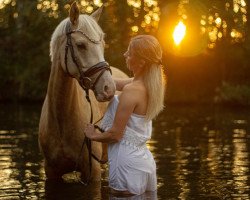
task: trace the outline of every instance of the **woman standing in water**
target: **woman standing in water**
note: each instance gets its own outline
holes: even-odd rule
[[[102,129],[106,130],[103,134],[95,130],[93,124],[88,124],[85,128],[85,133],[87,137],[94,141],[109,143],[108,148],[109,170],[109,183],[112,193],[121,194],[133,194],[140,195],[147,191],[157,191],[156,165],[153,157],[145,143],[151,138],[152,126],[152,121],[164,107],[164,102],[165,80],[162,67],[162,49],[157,39],[150,35],[139,35],[131,39],[127,52],[124,55],[128,69],[133,73],[134,77],[129,79],[121,80],[115,80],[117,90],[122,91],[119,96],[114,96],[109,105],[102,121]]]

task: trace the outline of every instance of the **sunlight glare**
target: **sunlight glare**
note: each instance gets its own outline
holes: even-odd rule
[[[246,2],[243,0],[241,0],[241,6],[244,7],[246,6]]]
[[[2,2],[6,5],[10,3],[12,1],[10,0],[5,0]]]
[[[7,4],[11,3],[11,0],[0,0],[0,9],[3,9]]]
[[[183,39],[186,33],[186,27],[183,22],[180,21],[177,26],[176,26],[174,31],[173,34],[173,38],[176,45],[179,45],[180,43]]]
[[[240,8],[239,5],[235,3],[233,9],[235,13],[239,13],[238,12]]]
[[[139,29],[138,26],[132,26],[131,28],[133,32],[138,32]]]
[[[218,25],[216,26],[220,26],[222,22],[221,18],[219,17],[218,17],[215,19],[215,23]]]

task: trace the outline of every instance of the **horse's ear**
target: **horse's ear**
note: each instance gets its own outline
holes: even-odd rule
[[[78,23],[79,13],[79,9],[76,2],[74,1],[71,5],[69,14],[70,20],[73,25],[76,25]]]
[[[97,21],[99,21],[100,17],[102,13],[103,8],[104,6],[103,5],[90,15],[92,17]]]

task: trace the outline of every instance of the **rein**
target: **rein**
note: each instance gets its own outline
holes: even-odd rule
[[[65,55],[64,60],[66,68],[67,73],[70,77],[75,78],[75,77],[70,74],[68,67],[68,54],[69,50],[72,60],[76,66],[79,72],[80,76],[79,83],[81,87],[82,87],[86,94],[86,99],[88,102],[90,106],[91,111],[90,122],[92,125],[93,121],[93,111],[91,101],[89,95],[89,91],[91,88],[94,92],[96,85],[100,78],[106,70],[110,71],[111,75],[112,73],[109,64],[105,61],[100,62],[92,66],[85,71],[82,71],[84,67],[80,65],[78,59],[75,54],[74,48],[72,42],[71,34],[77,32],[81,33],[82,34],[91,42],[95,44],[99,44],[102,40],[102,38],[98,41],[91,38],[85,33],[78,29],[74,30],[71,30],[71,24],[69,20],[66,25],[66,30],[67,42],[65,48]],[[92,167],[92,157],[98,162],[102,164],[106,163],[107,162],[97,158],[92,152],[92,144],[90,139],[85,136],[81,148],[78,158],[76,161],[75,170],[74,172],[76,173],[81,155],[85,144],[88,150],[89,166],[89,176],[86,181],[87,182],[83,182],[80,178],[79,182],[85,185],[88,185],[90,181],[91,177]],[[102,118],[100,119],[94,123],[94,127],[99,130],[99,131],[104,132],[96,123],[98,123]],[[92,81],[91,77],[98,73],[99,73],[96,78]]]

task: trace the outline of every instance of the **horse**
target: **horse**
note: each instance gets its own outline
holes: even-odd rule
[[[70,8],[69,17],[60,22],[52,35],[50,43],[51,69],[46,96],[42,107],[39,125],[39,133],[38,140],[40,148],[44,158],[44,168],[47,180],[61,179],[64,174],[74,171],[81,171],[81,180],[85,181],[100,181],[101,177],[101,168],[99,163],[88,153],[89,149],[82,143],[85,139],[84,130],[85,125],[90,122],[92,116],[94,122],[103,116],[109,100],[115,95],[115,85],[112,76],[122,78],[128,76],[117,68],[110,67],[104,59],[104,44],[103,31],[97,23],[102,12],[102,7],[98,8],[92,15],[80,14],[78,7],[74,1]],[[94,156],[101,159],[106,155],[106,150],[101,143],[92,142],[92,151]],[[111,69],[113,74],[111,75]]]

